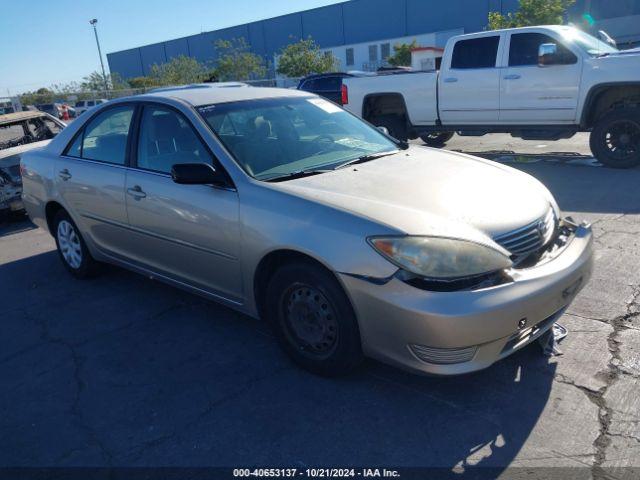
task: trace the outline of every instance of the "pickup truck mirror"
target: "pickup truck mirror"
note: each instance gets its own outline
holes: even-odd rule
[[[171,174],[173,181],[178,184],[191,185],[202,185],[219,183],[221,180],[220,176],[216,170],[212,165],[205,163],[187,163],[183,164],[176,164],[172,166]]]
[[[557,44],[553,43],[547,43],[539,45],[538,56],[538,65],[541,67],[553,65],[555,61],[557,53]]]

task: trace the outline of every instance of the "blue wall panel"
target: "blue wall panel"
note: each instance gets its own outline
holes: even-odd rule
[[[213,39],[211,35],[206,33],[203,33],[187,37],[190,55],[190,56],[203,63],[210,62],[213,56],[213,46],[212,41]]]
[[[389,38],[405,36],[407,31],[406,16],[406,0],[353,0],[343,4],[345,39],[347,44],[364,42]]]
[[[327,7],[302,12],[303,37],[311,36],[321,47],[328,47],[344,45],[344,37],[343,10],[342,5],[338,4]]]
[[[464,28],[466,33],[481,30],[488,24],[488,5],[487,1],[469,0],[460,0],[444,2],[436,0],[407,0],[407,8],[408,35]]]
[[[175,40],[165,41],[165,52],[168,61],[175,57],[182,56],[188,56],[190,55],[187,38],[180,38]]]
[[[107,54],[107,58],[110,72],[119,74],[124,79],[141,76],[144,76],[140,57],[139,48],[131,49]]]
[[[167,59],[165,54],[164,43],[154,44],[145,46],[140,48],[140,53],[144,75],[149,75],[151,70],[152,65],[156,64],[160,65],[161,64],[166,63]]]
[[[266,56],[267,52],[266,48],[264,32],[263,27],[263,22],[254,22],[247,25],[248,32],[248,36],[247,40],[251,45],[254,52],[260,55]]]
[[[264,33],[265,37],[266,50],[268,54],[278,52],[285,46],[302,38],[302,22],[300,13],[288,15],[274,18],[263,22]]]

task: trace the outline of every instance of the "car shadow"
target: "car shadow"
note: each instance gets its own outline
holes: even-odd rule
[[[572,212],[630,214],[640,213],[640,192],[637,187],[640,180],[640,169],[619,170],[602,167],[596,168],[579,165],[558,164],[543,162],[531,164],[508,164],[534,176],[547,186],[556,199],[560,207],[564,211]]]
[[[32,223],[26,215],[21,215],[17,217],[10,217],[6,222],[0,222],[0,238],[6,236],[24,232],[38,228],[35,224]]]
[[[98,278],[84,282],[70,278],[53,251],[0,265],[0,284],[11,301],[3,316],[0,340],[0,408],[5,435],[0,437],[0,465],[47,466],[264,466],[304,468],[337,466],[382,467],[428,467],[441,478],[460,477],[496,478],[517,456],[526,440],[530,439],[551,394],[555,368],[534,344],[480,373],[450,378],[417,376],[371,361],[347,378],[329,379],[313,376],[293,366],[278,347],[266,324],[205,300],[117,268],[107,268]],[[408,473],[401,478],[424,478],[424,471],[413,477]]]

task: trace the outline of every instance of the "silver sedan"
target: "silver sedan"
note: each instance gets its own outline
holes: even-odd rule
[[[207,297],[271,323],[284,350],[302,367],[325,376],[347,373],[368,356],[415,371],[436,374],[460,374],[485,368],[547,332],[588,280],[592,262],[592,235],[590,227],[562,217],[550,192],[534,178],[513,169],[471,156],[403,144],[323,99],[304,92],[250,87],[236,83],[173,88],[100,105],[60,133],[47,147],[23,156],[24,202],[32,220],[54,235],[63,264],[76,277],[92,276],[101,262],[110,262]]]

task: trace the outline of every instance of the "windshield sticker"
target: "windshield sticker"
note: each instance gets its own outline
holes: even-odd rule
[[[328,101],[318,98],[312,98],[307,100],[310,103],[320,108],[326,112],[331,114],[334,113],[338,113],[342,111],[338,106]]]

